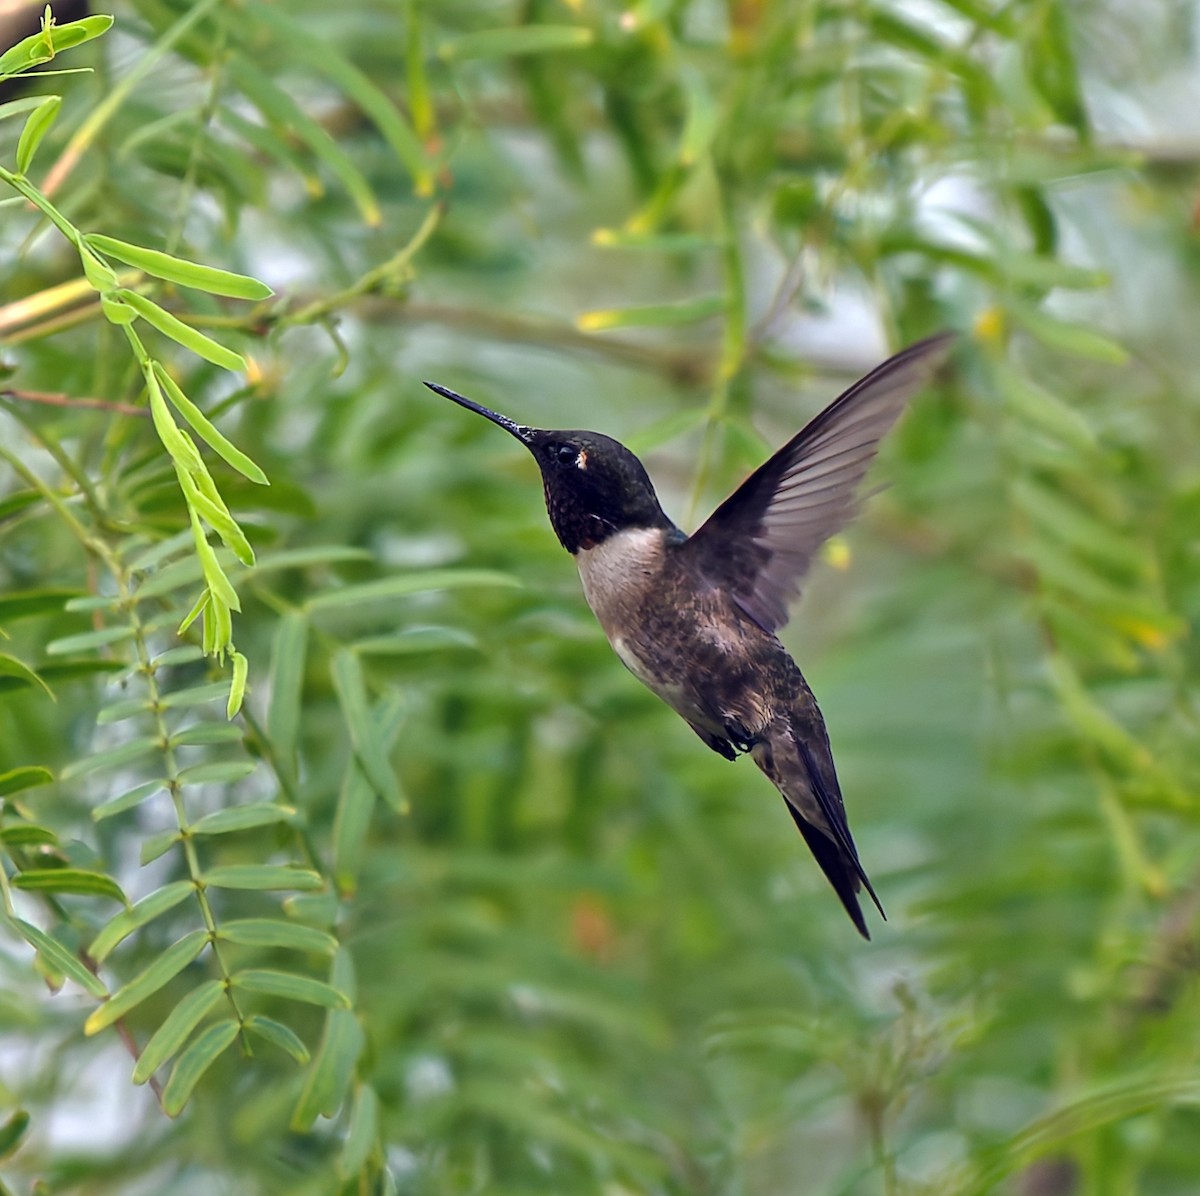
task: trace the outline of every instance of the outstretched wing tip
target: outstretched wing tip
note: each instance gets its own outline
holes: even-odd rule
[[[894,354],[842,393],[727,498],[692,538],[695,553],[704,553],[717,581],[728,588],[744,611],[770,632],[785,624],[800,581],[820,545],[853,517],[858,506],[857,489],[880,444],[911,398],[929,382],[948,354],[958,334],[942,330]]]

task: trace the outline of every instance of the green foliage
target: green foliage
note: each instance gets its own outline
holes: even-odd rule
[[[1165,18],[1050,0],[870,7],[825,2],[405,5],[124,0],[110,17],[54,22],[0,56],[0,76],[68,64],[55,92],[0,104],[0,169],[10,258],[0,442],[0,1031],[26,1053],[1,1079],[0,1190],[325,1193],[866,1193],[1195,1192],[1197,849],[1197,527],[1194,165],[1125,139],[1188,43]],[[964,333],[952,377],[914,403],[878,469],[893,485],[827,553],[787,639],[822,699],[861,852],[892,919],[864,946],[852,932],[765,781],[718,759],[622,670],[602,640],[546,522],[529,462],[511,442],[419,386],[434,377],[539,427],[596,427],[645,452],[669,510],[690,523],[886,348],[948,326]],[[72,1108],[86,1127],[104,1101],[88,1090],[96,1071],[139,1084],[94,1134],[57,1139]]]

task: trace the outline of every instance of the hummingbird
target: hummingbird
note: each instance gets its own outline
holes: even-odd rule
[[[525,444],[540,468],[549,518],[558,540],[576,562],[586,600],[620,660],[632,674],[678,713],[709,748],[731,761],[746,753],[783,796],[788,812],[862,937],[870,938],[858,897],[864,888],[883,918],[887,917],[862,864],[850,831],[824,719],[804,675],[775,634],[788,620],[788,607],[820,546],[852,518],[858,507],[857,489],[885,436],[913,396],[926,385],[948,352],[954,334],[942,333],[907,347],[853,384],[745,480],[692,535],[687,535],[664,512],[647,471],[634,453],[608,435],[586,430],[548,430],[525,426],[435,382],[424,383],[434,392],[488,419]]]

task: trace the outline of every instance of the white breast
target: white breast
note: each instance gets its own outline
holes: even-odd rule
[[[653,602],[653,589],[659,576],[665,533],[660,529],[641,529],[618,532],[594,548],[578,551],[575,556],[586,598],[617,655],[633,675],[686,718],[696,720],[702,716],[686,702],[682,687],[656,675],[639,656],[635,645],[638,626],[644,622],[647,597]]]
[[[660,529],[639,529],[617,532],[592,549],[580,549],[575,555],[586,600],[615,647],[615,628],[630,617],[654,580],[661,558],[664,532]]]

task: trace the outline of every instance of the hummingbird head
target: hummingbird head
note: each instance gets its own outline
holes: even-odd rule
[[[660,506],[649,476],[637,457],[618,441],[599,433],[583,430],[542,430],[521,425],[439,384],[425,382],[430,389],[502,427],[526,446],[534,457],[542,473],[547,510],[556,535],[570,554],[596,546],[617,532],[633,529],[674,527]]]

